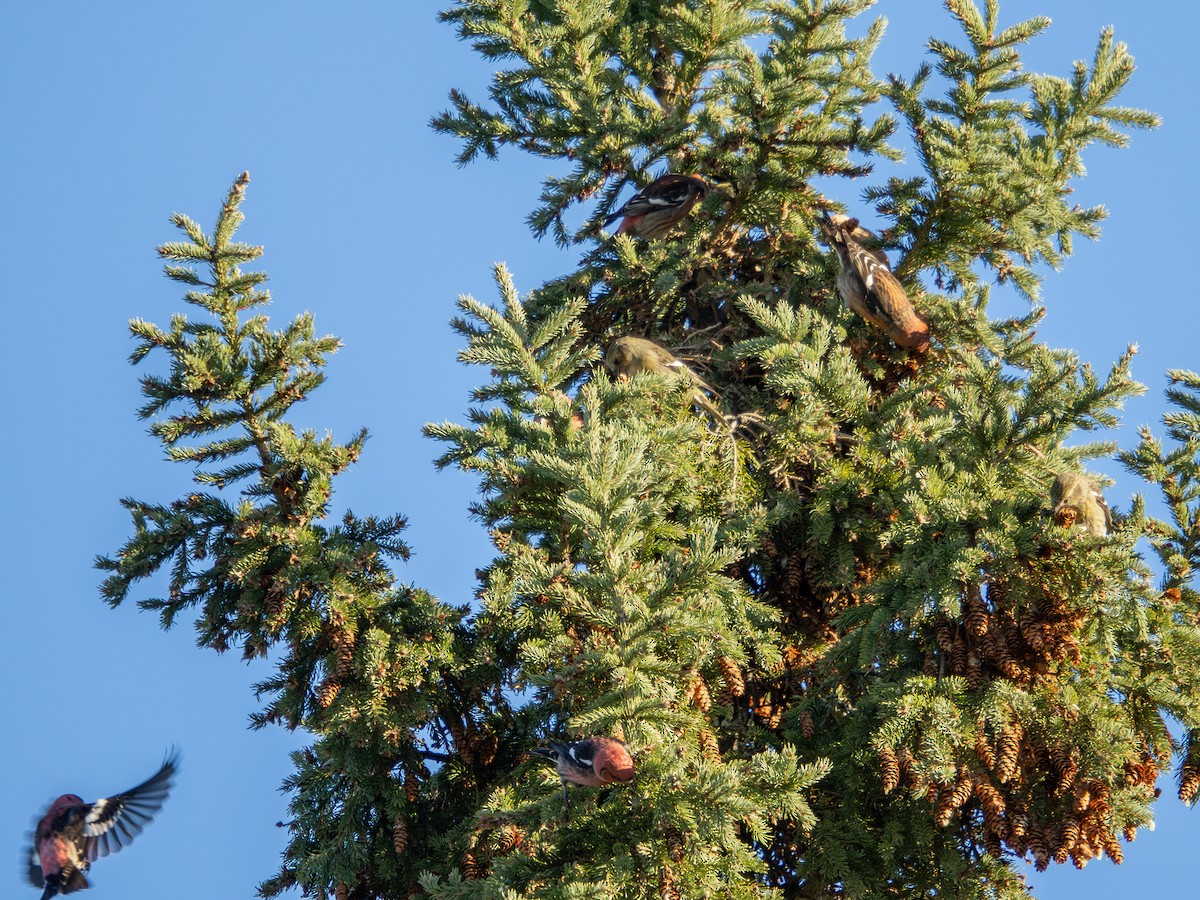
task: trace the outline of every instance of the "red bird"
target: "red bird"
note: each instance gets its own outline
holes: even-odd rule
[[[709,183],[699,175],[668,174],[658,178],[637,193],[617,211],[608,216],[604,223],[606,227],[619,217],[624,217],[617,230],[617,234],[630,233],[648,240],[660,238],[687,215],[696,203],[706,197],[710,189]]]
[[[122,793],[90,803],[73,794],[65,794],[56,798],[38,822],[29,853],[28,881],[36,887],[45,889],[41,900],[47,900],[59,894],[68,894],[89,887],[86,875],[93,861],[120,849],[142,831],[161,807],[169,793],[179,760],[178,751],[171,751],[158,772],[140,785]]]
[[[583,786],[605,786],[616,782],[627,783],[635,776],[634,763],[625,745],[616,739],[605,737],[594,737],[581,740],[561,743],[551,741],[548,747],[538,748],[532,751],[536,755],[552,761],[563,783],[564,804],[567,799],[567,782]]]

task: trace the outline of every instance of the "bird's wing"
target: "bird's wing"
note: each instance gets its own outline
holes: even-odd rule
[[[1113,521],[1111,511],[1101,491],[1097,488],[1093,488],[1094,496],[1096,501],[1103,513],[1106,529],[1111,532],[1113,528]]]
[[[43,888],[45,884],[40,858],[31,838],[23,849],[19,858],[19,867],[24,870],[25,878],[31,885],[37,888]]]
[[[131,841],[153,818],[167,797],[178,765],[178,753],[171,753],[155,775],[132,789],[109,798],[103,798],[90,805],[84,824],[85,848],[86,857],[90,862],[117,851]]]
[[[635,195],[617,211],[606,219],[606,226],[619,217],[642,215],[659,210],[674,209],[686,204],[700,189],[692,179],[679,175],[677,179],[670,176],[665,176]]]
[[[878,290],[882,282],[889,280],[895,280],[888,267],[856,241],[848,238],[845,242],[848,258],[869,292]]]
[[[588,774],[592,773],[594,760],[595,750],[589,741],[577,741],[564,744],[555,744],[554,748],[558,751],[560,760],[567,763],[574,769],[581,773]]]

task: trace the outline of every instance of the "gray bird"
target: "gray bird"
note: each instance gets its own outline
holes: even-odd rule
[[[1050,497],[1053,510],[1053,519],[1059,526],[1080,528],[1097,537],[1106,537],[1112,526],[1111,512],[1099,488],[1091,479],[1081,474],[1064,473],[1057,476],[1051,488]]]
[[[873,234],[860,226],[857,220],[844,216],[831,216],[826,212],[820,224],[825,239],[838,255],[839,273],[836,285],[844,304],[870,323],[883,330],[900,346],[920,351],[925,350],[930,342],[928,324],[917,315],[902,285],[892,273],[887,259]]]

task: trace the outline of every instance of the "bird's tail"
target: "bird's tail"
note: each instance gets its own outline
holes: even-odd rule
[[[52,880],[48,880],[43,896],[40,900],[47,900],[59,894],[69,894],[89,887],[89,883],[81,868],[70,868],[60,872],[58,877]]]

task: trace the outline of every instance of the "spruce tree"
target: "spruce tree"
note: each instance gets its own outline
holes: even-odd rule
[[[391,565],[407,556],[400,515],[329,518],[333,481],[362,453],[365,431],[342,443],[291,427],[288,410],[318,386],[336,338],[317,338],[310,315],[270,331],[258,248],[234,241],[249,176],[234,182],[210,235],[186,215],[174,219],[184,238],[159,248],[202,320],[177,315],[166,329],[135,319],[133,362],[165,351],[169,373],[143,377],[144,415],[172,458],[195,468],[196,487],[169,506],[127,500],[135,532],[119,553],[100,559],[107,602],[121,604],[137,581],[165,572],[167,596],[139,601],[167,626],[193,611],[200,645],[277,659],[254,724],[307,729],[314,741],[292,759],[290,840],[280,871],[258,889],[271,898],[294,886],[313,897],[1025,897],[1019,865],[1121,860],[1172,768],[1187,803],[1200,788],[1200,594],[1200,375],[1172,370],[1165,442],[1147,430],[1132,451],[1079,434],[1115,427],[1122,401],[1140,391],[1124,354],[1103,378],[1033,333],[1076,236],[1097,237],[1103,209],[1076,207],[1069,197],[1090,143],[1120,146],[1155,116],[1114,104],[1134,65],[1110,31],[1067,78],[1026,72],[1019,51],[1050,24],[1040,17],[1001,30],[997,3],[947,0],[946,34],[928,43],[936,64],[880,81],[869,67],[885,23],[859,24],[868,0],[458,0],[442,17],[498,67],[486,105],[457,92],[433,126],[460,139],[463,164],[513,145],[556,164],[529,221],[534,233],[583,252],[578,268],[524,295],[498,266],[496,305],[460,298],[461,360],[487,374],[464,421],[426,427],[446,448],[438,463],[478,474],[482,497],[470,512],[488,528],[496,549],[471,603],[450,604],[397,580]],[[877,243],[932,335],[929,350],[904,349],[841,303],[837,259],[820,237],[824,214],[871,210],[885,222]],[[1054,476],[1113,455],[1164,495],[1170,519],[1154,520],[1137,499],[1104,537],[1056,523],[1048,496]],[[600,229],[631,191],[667,171],[704,176],[715,188],[667,236],[653,241]],[[557,775],[528,752],[545,741],[610,735],[631,747],[638,774],[629,785],[571,788],[564,804]],[[612,339],[650,337],[686,363],[714,393],[697,404],[697,380],[654,372],[619,378],[600,364]],[[993,319],[988,306],[994,285],[1010,285],[1032,302],[1027,315]],[[899,122],[912,140],[904,177],[875,177],[875,161],[900,159]]]

